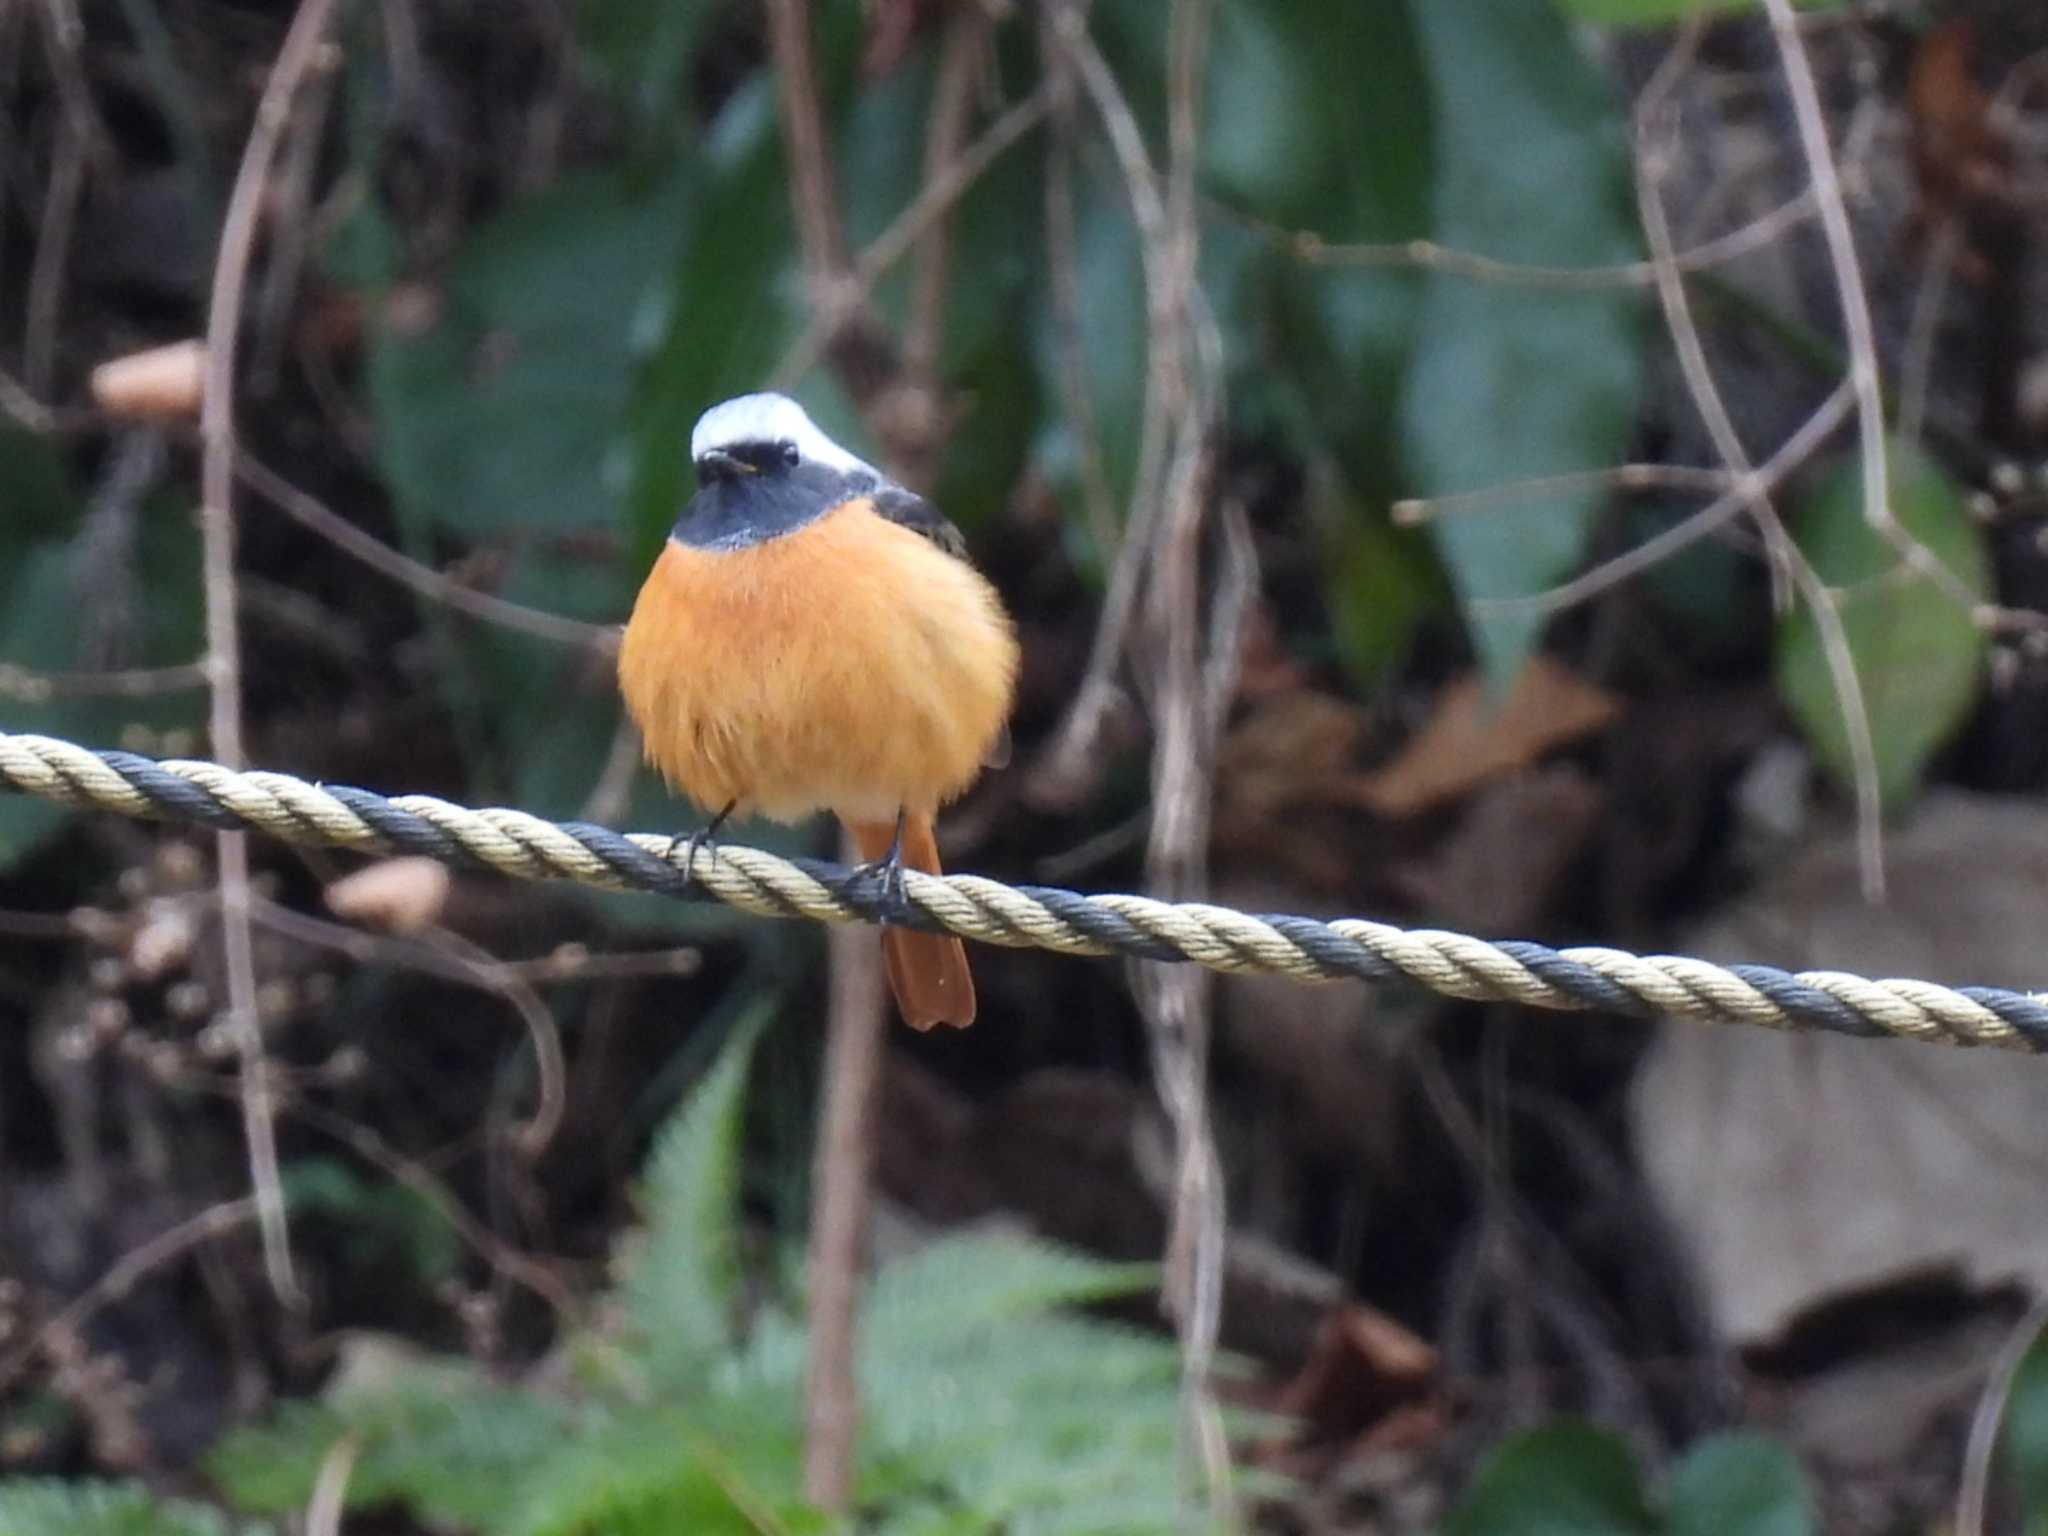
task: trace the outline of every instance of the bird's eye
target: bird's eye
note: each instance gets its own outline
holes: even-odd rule
[[[785,442],[780,445],[780,460],[785,468],[794,468],[801,462],[801,455],[797,446],[792,442]]]

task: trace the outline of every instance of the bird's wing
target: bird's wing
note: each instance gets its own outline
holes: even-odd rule
[[[962,560],[968,559],[967,545],[959,529],[929,501],[899,486],[884,485],[872,492],[872,502],[877,515],[921,534],[947,553]]]
[[[929,501],[899,486],[884,485],[871,494],[876,514],[922,535],[948,554],[964,561],[969,559],[966,541],[958,528]],[[990,747],[983,762],[990,767],[1005,767],[1011,758],[1011,735],[1006,723]]]

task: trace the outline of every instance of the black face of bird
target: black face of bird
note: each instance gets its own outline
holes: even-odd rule
[[[706,450],[695,461],[700,484],[731,480],[750,475],[778,475],[794,470],[804,461],[796,443],[787,439],[738,442]]]
[[[800,529],[850,500],[875,492],[877,479],[870,471],[849,472],[804,458],[786,444],[740,444],[701,453],[696,460],[701,487],[682,512],[671,535],[685,546],[712,551],[730,551],[754,546]]]

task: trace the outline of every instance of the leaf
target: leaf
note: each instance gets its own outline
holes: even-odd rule
[[[1149,336],[1146,287],[1138,239],[1122,186],[1112,171],[1078,158],[1072,170],[1075,224],[1073,281],[1078,302],[1078,359],[1084,407],[1095,431],[1102,472],[1116,517],[1123,516],[1135,485],[1143,420]],[[1042,395],[1064,405],[1035,451],[1042,470],[1070,510],[1069,527],[1079,535],[1089,526],[1077,510],[1084,506],[1080,427],[1069,404],[1067,336],[1050,280],[1042,291],[1034,354]],[[1114,550],[1089,550],[1095,565],[1106,566]]]
[[[281,1182],[293,1215],[329,1224],[349,1262],[364,1271],[380,1271],[388,1286],[402,1274],[423,1289],[454,1276],[463,1252],[460,1239],[443,1211],[408,1185],[367,1180],[339,1158],[315,1157],[295,1160],[285,1168]]]
[[[2018,1493],[2026,1536],[2048,1536],[2048,1334],[2037,1334],[2014,1376],[2003,1414],[2002,1445]]]
[[[436,1524],[496,1531],[524,1507],[521,1479],[574,1425],[569,1407],[546,1397],[489,1381],[466,1362],[439,1357],[423,1363],[397,1385],[332,1404],[288,1403],[268,1424],[233,1432],[206,1460],[209,1472],[239,1505],[264,1512],[287,1513],[303,1507],[332,1444],[350,1432],[362,1441],[348,1484],[349,1509],[399,1502]]]
[[[1469,675],[1441,691],[1429,720],[1388,764],[1367,776],[1361,785],[1362,797],[1377,813],[1392,819],[1422,814],[1464,795],[1481,784],[1526,768],[1556,748],[1605,727],[1619,711],[1614,697],[1546,657],[1536,657],[1520,672],[1506,698],[1490,698],[1478,678]]]
[[[662,1408],[629,1410],[610,1416],[598,1430],[566,1443],[535,1467],[517,1521],[500,1528],[524,1536],[664,1536],[674,1531],[711,1536],[755,1536],[764,1529],[799,1536],[834,1528],[830,1519],[806,1505],[801,1495],[799,1413],[794,1395],[754,1395],[722,1399],[717,1413],[702,1422]]]
[[[1808,1536],[1817,1530],[1806,1480],[1797,1458],[1784,1445],[1755,1433],[1730,1433],[1711,1437],[1693,1446],[1673,1470],[1668,1490],[1665,1529],[1671,1536]]]
[[[1109,1264],[1036,1240],[1018,1236],[969,1233],[935,1240],[910,1257],[888,1267],[877,1277],[864,1314],[863,1346],[882,1359],[927,1350],[954,1337],[1059,1307],[1126,1296],[1157,1282],[1156,1265]]]
[[[1187,1528],[1176,1468],[1179,1363],[1169,1341],[1055,1309],[1126,1295],[1157,1282],[1156,1266],[1110,1265],[1015,1235],[966,1233],[939,1240],[878,1274],[862,1317],[861,1382],[870,1427],[862,1489],[868,1500],[894,1500],[940,1481],[985,1524],[967,1528],[1175,1535]]]
[[[21,503],[22,521],[0,517],[0,664],[40,675],[113,667],[187,665],[203,654],[198,538],[191,520],[167,499],[151,498],[137,513],[137,545],[114,556],[102,548],[93,558],[129,564],[117,580],[131,584],[137,602],[110,653],[88,650],[88,641],[108,644],[109,635],[94,628],[110,609],[87,599],[96,584],[109,580],[108,570],[81,568],[75,538],[14,543],[12,537],[76,509],[37,512]],[[0,719],[10,731],[42,733],[95,745],[164,749],[163,733],[194,729],[204,719],[205,693],[192,688],[137,698],[72,694],[31,701],[0,693]],[[0,794],[0,871],[15,865],[56,832],[74,812],[40,798]]]
[[[1415,28],[1403,0],[1350,0],[1343,5],[1305,4],[1300,0],[1229,0],[1217,9],[1211,56],[1228,66],[1211,69],[1201,166],[1205,182],[1220,198],[1265,220],[1333,242],[1402,239],[1422,232],[1427,214],[1430,176],[1429,93]]]
[[[1567,1421],[1516,1436],[1496,1449],[1481,1467],[1463,1501],[1444,1526],[1445,1536],[1636,1536],[1656,1529],[1631,1453],[1621,1438],[1588,1424]]]
[[[30,431],[0,416],[0,537],[9,543],[60,536],[74,526],[79,506],[64,456],[53,439]]]
[[[1554,0],[1564,13],[1576,21],[1623,26],[1656,26],[1681,21],[1697,15],[1731,14],[1760,8],[1762,0]],[[1822,9],[1841,4],[1843,0],[1793,0],[1796,6],[1803,9]]]
[[[141,1486],[109,1482],[12,1479],[0,1483],[0,1531],[10,1536],[268,1536],[271,1526],[229,1519],[219,1511],[184,1501],[160,1501]]]
[[[677,5],[671,0],[584,0],[575,10],[579,39],[578,57],[588,62],[611,93],[647,126],[667,128],[688,124],[688,73],[709,25],[719,19],[719,8],[710,4]]]
[[[1627,157],[1621,124],[1605,81],[1575,47],[1566,24],[1545,6],[1475,0],[1433,0],[1410,7],[1432,84],[1436,190],[1433,236],[1448,245],[1508,262],[1598,267],[1639,255],[1627,194]],[[1611,464],[1621,455],[1634,420],[1641,374],[1640,298],[1624,292],[1557,292],[1433,271],[1427,279],[1415,351],[1404,382],[1400,414],[1403,457],[1416,494],[1437,496]],[[1484,512],[1436,518],[1430,530],[1468,614],[1480,660],[1496,689],[1510,681],[1537,640],[1541,620],[1530,613],[1472,613],[1469,604],[1541,591],[1577,565],[1599,500],[1587,493],[1537,495]]]
[[[645,1343],[650,1371],[656,1382],[670,1389],[699,1382],[712,1364],[732,1353],[739,1287],[739,1208],[740,1149],[747,1074],[753,1048],[774,1009],[765,999],[739,1018],[714,1067],[657,1137],[648,1165],[644,1195],[648,1226],[644,1248],[636,1255],[624,1293],[632,1323]]]
[[[621,171],[573,176],[514,205],[470,235],[449,276],[439,315],[411,334],[388,327],[379,333],[370,362],[371,397],[384,464],[397,499],[415,527],[433,526],[481,538],[534,529],[585,529],[611,526],[622,483],[606,469],[626,414],[641,343],[654,316],[658,284],[670,271],[699,168],[695,156],[675,156],[666,180],[646,186]]]
[[[1442,579],[1417,532],[1394,527],[1353,492],[1343,471],[1333,466],[1311,477],[1311,495],[1329,554],[1325,594],[1339,647],[1353,679],[1363,689],[1372,690],[1399,661],[1418,622],[1443,605]]]
[[[762,196],[762,188],[783,185],[782,157],[768,81],[758,77],[736,92],[707,143],[703,176],[690,201],[686,232],[662,276],[660,305],[650,314],[651,352],[632,402],[622,528],[636,572],[649,565],[691,490],[688,454],[689,431],[701,411],[730,396],[758,388],[800,326],[803,286],[787,198]]]
[[[1850,462],[1818,488],[1793,522],[1796,540],[1823,583],[1840,591],[1838,610],[1863,696],[1875,752],[1881,803],[1893,810],[1910,798],[1931,755],[1968,716],[1977,694],[1987,639],[1964,606],[1933,577],[1914,574],[1864,516],[1860,467]],[[1954,484],[1936,463],[1901,443],[1890,446],[1892,508],[1900,523],[1977,599],[1990,592],[1990,567],[1983,540]],[[1848,732],[1814,618],[1803,602],[1778,628],[1775,671],[1778,689],[1824,764],[1845,784],[1854,777]]]

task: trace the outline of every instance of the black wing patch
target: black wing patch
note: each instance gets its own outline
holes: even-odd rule
[[[963,560],[968,559],[968,549],[963,534],[932,503],[899,486],[885,485],[874,490],[871,498],[876,514],[922,535],[948,554]]]
[[[966,542],[959,529],[930,502],[898,486],[883,485],[870,494],[876,514],[922,535],[948,554],[964,561],[970,559]],[[984,766],[999,768],[1007,766],[1011,758],[1012,744],[1009,728],[1006,723],[984,757]]]

